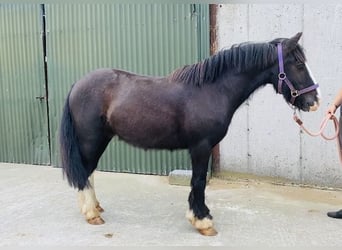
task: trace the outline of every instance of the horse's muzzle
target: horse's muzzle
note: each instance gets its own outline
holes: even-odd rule
[[[312,104],[309,108],[310,113],[312,111],[317,111],[318,107],[319,109],[320,104],[320,100],[317,101],[315,101],[313,106]]]

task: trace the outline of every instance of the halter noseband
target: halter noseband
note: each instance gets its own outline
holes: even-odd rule
[[[290,101],[293,106],[295,99],[299,96],[303,94],[314,90],[318,88],[320,86],[317,84],[315,84],[306,88],[299,90],[295,89],[293,85],[287,77],[285,71],[284,73],[284,69],[283,54],[281,42],[277,44],[278,56],[279,65],[278,84],[278,93],[282,94],[282,85],[284,81],[289,88],[291,92],[291,99]]]

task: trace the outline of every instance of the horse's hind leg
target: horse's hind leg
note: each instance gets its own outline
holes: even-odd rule
[[[79,141],[82,141],[81,151],[83,152],[83,160],[86,167],[89,173],[91,173],[89,179],[89,185],[79,192],[79,197],[81,212],[85,217],[88,223],[95,225],[103,224],[104,220],[102,219],[100,214],[103,210],[98,201],[95,193],[94,180],[94,174],[93,172],[96,168],[99,160],[101,156],[109,142],[112,137],[105,133],[103,129],[97,130],[90,136],[81,136]]]
[[[89,180],[90,186],[85,188],[84,190],[78,192],[79,200],[79,204],[81,211],[82,214],[84,214],[88,223],[96,225],[103,224],[104,220],[101,218],[100,213],[104,211],[99,202],[97,199],[95,192],[94,179],[94,172],[89,178]]]
[[[96,208],[100,213],[104,212],[104,210],[100,205],[99,201],[98,201],[95,193],[94,178],[94,172],[90,177],[90,181],[89,179],[92,189],[93,187],[93,195],[92,193],[93,198],[95,201]]]
[[[98,201],[96,197],[94,183],[94,178],[93,173],[97,166],[99,160],[109,142],[113,136],[113,132],[107,127],[103,119],[92,119],[88,118],[88,120],[86,120],[82,123],[78,125],[78,131],[84,131],[83,133],[79,133],[78,137],[80,145],[80,149],[82,153],[82,159],[85,167],[90,175],[89,178],[89,185],[84,188],[85,189],[79,191],[79,203],[81,211],[88,223],[96,225],[103,224],[104,220],[102,219],[100,214],[103,210]]]
[[[202,234],[206,236],[213,236],[217,234],[216,230],[213,228],[213,224],[212,217],[208,208],[205,204],[205,194],[206,180],[211,147],[207,142],[202,142],[195,147],[190,150],[191,157],[192,163],[192,169],[191,190],[188,201],[189,201],[189,210],[186,215],[191,224]]]

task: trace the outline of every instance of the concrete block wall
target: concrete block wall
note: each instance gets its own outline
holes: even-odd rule
[[[270,85],[254,93],[250,99],[237,110],[225,138],[220,144],[220,165],[222,170],[266,176],[286,178],[294,182],[333,187],[342,187],[342,166],[339,161],[335,141],[326,141],[319,137],[314,138],[302,133],[292,119],[293,110],[286,104],[281,95],[275,93]],[[321,85],[322,101],[320,109],[313,113],[300,113],[306,126],[313,130],[317,130],[327,107],[342,86],[342,4],[223,4],[218,6],[217,19],[218,49],[228,48],[233,44],[248,41],[267,41],[279,37],[290,37],[300,31],[304,32],[301,42],[305,50],[310,67],[317,81]],[[328,131],[333,132],[331,126]]]

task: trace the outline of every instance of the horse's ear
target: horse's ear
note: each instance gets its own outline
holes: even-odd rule
[[[285,42],[286,48],[289,51],[291,51],[296,48],[297,45],[302,35],[302,32],[298,32],[297,34]]]

